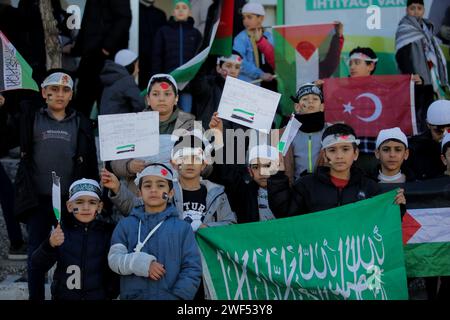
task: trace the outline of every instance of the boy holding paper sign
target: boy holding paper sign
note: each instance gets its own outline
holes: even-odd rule
[[[108,267],[107,259],[113,227],[96,218],[102,209],[103,204],[100,198],[101,190],[97,181],[89,179],[80,179],[71,185],[69,193],[70,198],[67,202],[67,211],[72,214],[64,221],[64,225],[58,224],[51,234],[32,255],[32,267],[46,272],[56,263],[56,268],[53,278],[51,289],[53,300],[103,300],[116,298],[118,294],[118,278]]]
[[[61,190],[68,191],[70,185],[75,179],[83,177],[98,179],[98,171],[96,149],[91,122],[76,111],[68,107],[73,95],[73,79],[63,70],[50,70],[42,85],[42,96],[46,101],[26,100],[21,103],[21,113],[19,127],[19,135],[21,154],[21,159],[15,181],[15,212],[19,220],[24,221],[27,225],[28,237],[28,280],[30,299],[44,300],[44,286],[45,274],[31,266],[31,256],[35,249],[47,238],[52,226],[56,224],[52,206],[52,171],[56,171],[61,178]],[[62,199],[67,199],[67,194],[62,194]],[[64,211],[62,216],[64,221]]]

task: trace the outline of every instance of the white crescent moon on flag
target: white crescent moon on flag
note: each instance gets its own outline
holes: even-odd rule
[[[383,109],[382,103],[378,96],[375,95],[370,93],[365,93],[360,95],[355,99],[357,100],[363,97],[369,98],[370,99],[374,102],[375,106],[375,110],[373,114],[369,117],[363,117],[357,116],[361,121],[368,122],[372,122],[378,119],[382,113]]]

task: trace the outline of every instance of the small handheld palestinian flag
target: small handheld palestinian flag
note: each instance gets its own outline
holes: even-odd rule
[[[58,222],[59,225],[61,221],[61,196],[60,181],[60,177],[57,176],[55,172],[52,172],[52,179],[53,183],[52,188],[52,200],[53,210],[56,218]]]
[[[279,151],[284,155],[282,156],[286,156],[288,150],[300,128],[303,125],[293,116],[295,115],[291,115],[291,118],[284,132],[278,145],[278,146]]]

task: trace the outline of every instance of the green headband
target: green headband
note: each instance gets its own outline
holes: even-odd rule
[[[174,7],[180,2],[182,2],[189,6],[189,8],[191,8],[191,4],[189,0],[174,0]]]

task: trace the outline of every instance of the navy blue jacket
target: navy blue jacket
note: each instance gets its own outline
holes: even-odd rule
[[[194,20],[190,17],[186,22],[176,22],[172,16],[169,20],[168,25],[161,27],[156,34],[154,40],[152,62],[152,74],[161,73],[169,73],[190,60],[196,55],[201,44],[202,38],[201,34],[198,30],[194,28]]]
[[[57,264],[51,287],[52,297],[53,300],[103,300],[115,298],[119,295],[119,277],[109,269],[107,258],[113,226],[105,223],[99,220],[95,220],[88,224],[82,224],[71,215],[62,227],[65,239],[63,244],[59,247],[50,247],[49,239],[45,240],[37,250],[33,253],[31,262],[34,268],[40,269],[44,272],[48,271],[56,262]],[[77,273],[81,275],[78,288],[76,281]]]

